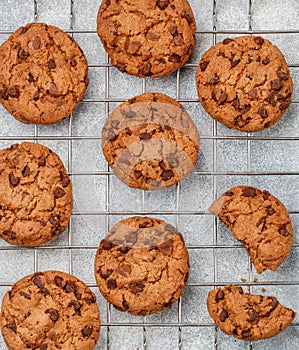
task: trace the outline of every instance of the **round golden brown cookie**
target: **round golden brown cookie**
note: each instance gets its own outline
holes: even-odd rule
[[[198,160],[198,152],[200,143],[198,130],[183,106],[168,96],[156,93],[146,93],[124,102],[113,111],[106,120],[102,133],[102,144],[103,152],[107,161],[114,171],[118,178],[131,187],[147,190],[153,190],[171,186],[186,177],[191,172]]]
[[[229,127],[246,132],[253,132],[265,129],[275,124],[282,116],[291,103],[292,92],[293,88],[291,76],[286,62],[280,50],[265,39],[255,36],[245,36],[224,40],[211,48],[205,53],[199,63],[196,77],[199,100],[204,108],[211,117]]]
[[[285,307],[279,303],[275,297],[269,296],[253,295],[248,293],[244,293],[242,288],[232,285],[228,285],[223,288],[219,288],[210,292],[207,299],[207,305],[209,313],[217,325],[222,331],[239,339],[250,341],[260,340],[273,337],[280,333],[288,327],[296,316],[296,313],[290,309]]]
[[[100,323],[99,312],[94,293],[81,281],[75,277],[66,273],[58,271],[46,271],[33,274],[25,277],[15,283],[10,291],[6,293],[2,301],[1,328],[4,339],[9,350],[24,349],[31,349],[50,350],[55,349],[68,350],[72,349],[83,350],[93,350],[98,340],[100,328]]]
[[[68,224],[71,215],[73,203],[72,190],[72,184],[60,159],[59,156],[46,147],[38,144],[24,142],[21,144],[16,144],[6,149],[0,150],[0,237],[12,244],[22,246],[35,246],[40,245],[51,240],[64,231]]]
[[[77,104],[83,97],[88,84],[88,69],[87,62],[83,53],[74,39],[58,28],[41,23],[32,23],[20,28],[5,41],[0,48],[0,101],[7,110],[18,120],[24,123],[45,124],[57,123],[69,116]]]
[[[95,275],[98,286],[103,296],[119,310],[128,312],[134,315],[147,315],[159,312],[166,308],[170,308],[174,302],[176,302],[183,292],[189,273],[189,256],[182,237],[173,226],[159,219],[143,217],[132,217],[121,221],[115,225],[101,242],[97,251],[95,261]]]
[[[230,189],[226,192],[215,201],[209,209],[213,214],[219,216],[221,222],[231,230],[233,236],[244,245],[251,260],[259,274],[266,270],[270,270],[275,271],[280,264],[284,261],[292,248],[293,240],[293,233],[291,220],[287,211],[283,204],[275,197],[267,191],[262,191],[256,188],[245,186],[241,186]]]
[[[133,75],[141,77],[150,77],[154,78],[167,75],[175,71],[186,63],[195,46],[195,32],[196,26],[193,13],[187,0],[149,0],[145,1],[135,0],[103,0],[99,10],[97,24],[97,31],[105,49],[110,57],[111,63],[121,71]]]

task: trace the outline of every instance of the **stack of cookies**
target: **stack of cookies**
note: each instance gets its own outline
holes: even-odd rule
[[[95,278],[101,294],[117,309],[138,316],[150,315],[171,307],[181,297],[189,275],[189,255],[182,235],[171,224],[157,218],[135,216],[117,222],[100,242],[95,258],[94,268]],[[175,185],[189,175],[197,164],[200,141],[198,129],[185,108],[175,100],[164,94],[151,92],[130,98],[112,111],[106,119],[102,132],[102,151],[109,165],[120,180],[136,190],[158,190]],[[291,103],[292,81],[286,61],[278,48],[260,36],[244,36],[236,38],[228,38],[209,49],[201,58],[196,75],[196,83],[200,103],[211,117],[228,127],[243,132],[255,132],[272,126],[279,121]],[[83,97],[88,85],[88,65],[84,54],[74,39],[60,29],[43,23],[32,23],[20,28],[0,47],[0,102],[19,122],[35,124],[55,124],[68,117]],[[50,270],[29,275],[16,282],[2,300],[1,326],[3,337],[9,349],[94,349],[99,338],[100,318],[95,296],[85,283],[73,276],[59,271]],[[98,12],[97,32],[112,64],[122,72],[143,78],[163,77],[176,71],[187,62],[195,46],[195,18],[187,0],[103,0]],[[15,246],[35,247],[52,240],[66,229],[73,209],[72,183],[58,155],[46,147],[35,143],[25,142],[0,151],[0,237]],[[248,186],[239,186],[227,190],[209,208],[243,245],[258,273],[268,270],[275,271],[287,257],[293,245],[293,232],[290,217],[282,202],[267,191]],[[243,340],[258,340],[273,337],[288,327],[296,316],[295,312],[279,303],[276,297],[253,295],[234,285],[228,285],[211,291],[207,297],[207,308],[216,325],[226,333]]]

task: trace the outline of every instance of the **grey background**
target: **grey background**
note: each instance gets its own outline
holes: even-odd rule
[[[299,124],[298,119],[299,103],[299,4],[298,0],[217,0],[189,0],[197,21],[197,45],[189,62],[178,72],[166,77],[153,80],[128,76],[111,67],[96,33],[96,18],[100,0],[0,0],[0,42],[5,41],[14,30],[28,22],[39,21],[58,26],[72,34],[84,51],[89,63],[90,83],[83,101],[78,105],[70,119],[53,126],[24,125],[16,121],[0,105],[0,148],[25,140],[33,140],[51,148],[59,154],[72,177],[75,203],[69,228],[51,243],[35,249],[19,249],[0,241],[0,299],[17,279],[38,270],[57,269],[72,273],[86,282],[96,293],[102,320],[101,336],[96,349],[124,350],[147,349],[175,350],[179,349],[190,350],[212,349],[297,350],[299,343],[299,318],[283,333],[272,339],[251,343],[236,340],[215,328],[204,304],[210,288],[233,281],[256,293],[263,293],[261,288],[266,288],[265,294],[274,294],[282,303],[298,312],[299,288],[299,202]],[[170,310],[145,318],[134,317],[117,311],[99,295],[93,273],[94,255],[100,240],[111,226],[119,220],[135,214],[145,214],[162,218],[177,226],[184,235],[191,259],[191,272],[189,281],[181,300]],[[199,161],[193,173],[179,185],[157,192],[145,192],[129,188],[118,180],[109,170],[102,154],[100,144],[101,129],[107,114],[123,100],[146,91],[159,91],[179,100],[186,108],[197,125],[202,139]],[[246,134],[231,130],[213,121],[203,110],[197,99],[195,80],[196,66],[203,52],[216,42],[228,37],[251,33],[251,30],[264,36],[280,47],[286,58],[294,81],[294,92],[292,104],[286,114],[277,125],[265,131],[252,134]],[[276,272],[264,272],[261,276],[257,275],[244,250],[231,235],[207,210],[213,199],[227,189],[238,184],[250,184],[270,191],[282,200],[291,214],[295,233],[295,243],[289,257]],[[0,349],[7,349],[0,336]]]

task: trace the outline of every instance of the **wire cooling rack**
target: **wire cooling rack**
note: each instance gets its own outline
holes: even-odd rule
[[[299,7],[298,0],[189,0],[197,21],[197,47],[185,67],[168,77],[152,80],[126,76],[111,66],[96,34],[96,17],[100,0],[0,0],[0,41],[4,42],[14,30],[28,22],[38,21],[59,26],[73,36],[84,51],[89,62],[90,85],[84,98],[69,119],[55,126],[24,125],[15,121],[1,106],[0,113],[0,148],[26,140],[46,145],[58,153],[64,162],[72,178],[74,191],[74,211],[67,231],[47,245],[29,249],[10,246],[2,240],[0,244],[0,297],[22,276],[38,271],[56,269],[72,273],[86,282],[95,291],[101,313],[101,336],[96,349],[141,350],[262,349],[297,350],[299,346],[299,318],[283,333],[272,339],[259,342],[244,342],[225,335],[215,327],[206,309],[205,302],[209,289],[229,283],[235,283],[254,293],[275,295],[281,302],[299,312],[299,246],[298,242],[299,212],[299,121],[299,90],[298,86],[299,70]],[[131,215],[147,215],[161,218],[175,225],[184,235],[191,259],[191,274],[183,296],[172,308],[156,315],[140,318],[118,312],[99,295],[93,275],[93,263],[95,252],[100,240],[115,222]],[[121,101],[147,91],[161,91],[176,99],[184,105],[199,128],[202,142],[198,166],[188,178],[172,188],[156,192],[145,192],[131,189],[120,183],[108,167],[102,155],[100,145],[101,128],[107,116]],[[280,47],[286,57],[294,83],[294,93],[292,103],[287,113],[277,125],[265,131],[252,134],[245,134],[225,128],[211,119],[202,109],[197,98],[195,83],[195,73],[199,59],[206,49],[225,37],[258,34],[267,38]],[[260,276],[256,274],[243,248],[207,209],[214,199],[228,188],[240,184],[248,184],[269,190],[283,201],[291,214],[295,233],[294,247],[286,262],[275,272],[265,272]],[[0,349],[6,349],[4,342],[0,337]]]

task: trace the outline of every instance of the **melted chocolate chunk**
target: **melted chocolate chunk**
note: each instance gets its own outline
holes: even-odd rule
[[[216,302],[220,302],[219,301],[224,299],[224,295],[225,296],[223,291],[222,290],[218,290],[216,294],[216,298],[215,296]]]
[[[45,313],[50,315],[50,319],[55,323],[58,319],[59,318],[59,314],[57,310],[50,308],[52,309],[47,309],[45,312]]]
[[[138,282],[136,283],[131,287],[130,291],[134,294],[140,293],[143,292],[143,291],[145,287],[146,286],[142,283]]]
[[[63,278],[59,276],[55,276],[54,279],[54,283],[55,281],[56,286],[61,287],[63,287],[64,283],[62,282],[64,282]]]
[[[111,290],[113,290],[117,288],[117,284],[115,279],[109,279],[107,283],[108,288]]]
[[[66,193],[62,188],[58,187],[54,190],[54,197],[57,199],[59,199],[65,196]]]
[[[85,326],[81,331],[84,337],[88,337],[92,334],[93,330],[93,327]]]
[[[220,313],[219,318],[220,316],[220,321],[223,322],[229,317],[229,315],[227,311],[226,310],[222,310]]]
[[[201,71],[205,71],[208,65],[209,65],[209,61],[201,61],[199,66],[200,66]]]
[[[246,187],[242,189],[242,196],[247,197],[255,197],[256,195],[256,189],[252,187]]]

